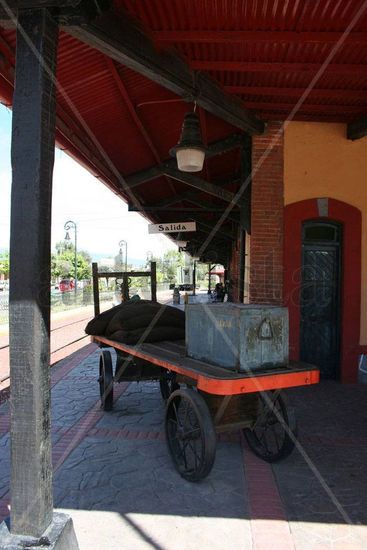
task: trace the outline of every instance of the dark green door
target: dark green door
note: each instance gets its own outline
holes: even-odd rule
[[[341,228],[338,224],[316,221],[307,221],[303,226],[302,260],[301,307],[300,347],[300,358],[319,367],[323,378],[336,378],[338,374],[339,363],[340,303],[340,289],[341,275],[340,271],[341,251]]]

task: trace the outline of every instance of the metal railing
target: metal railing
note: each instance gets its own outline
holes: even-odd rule
[[[87,306],[93,305],[93,292],[90,286],[83,289],[78,289],[76,295],[74,291],[66,292],[51,292],[51,309],[52,313],[80,308]],[[110,288],[108,289],[101,289],[99,292],[100,302],[106,304],[107,301],[111,307],[121,301],[121,291]],[[8,323],[9,311],[9,293],[0,293],[0,325]],[[151,299],[151,286],[147,285],[140,288],[136,288],[132,285],[130,291],[131,294],[138,294],[141,299]],[[169,288],[169,283],[157,283],[157,299],[167,299]]]

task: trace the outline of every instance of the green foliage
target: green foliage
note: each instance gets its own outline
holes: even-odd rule
[[[157,282],[167,282],[172,283],[176,281],[177,277],[177,272],[178,268],[184,266],[184,255],[174,250],[170,250],[165,253],[163,257],[159,258],[154,257],[148,258],[147,256],[146,264],[146,268],[149,269],[151,260],[157,262]]]
[[[0,275],[4,275],[6,277],[4,278],[9,278],[9,253],[7,252],[5,252],[0,255]]]
[[[73,244],[64,242],[60,242],[56,244],[56,254],[52,254],[51,259],[51,276],[53,280],[59,278],[74,278],[75,274],[75,249]],[[77,252],[77,274],[78,280],[89,279],[91,278],[91,258],[88,252],[82,250]]]

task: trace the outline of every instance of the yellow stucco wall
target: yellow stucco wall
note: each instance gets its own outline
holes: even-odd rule
[[[359,208],[362,212],[362,284],[361,327],[360,344],[367,345],[367,137],[353,142],[346,139],[346,128],[343,124],[291,122],[285,130],[284,142],[284,193],[285,205],[302,200],[319,197],[328,197],[340,200]]]

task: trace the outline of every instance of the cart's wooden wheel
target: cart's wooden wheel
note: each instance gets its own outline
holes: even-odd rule
[[[297,434],[297,427],[294,409],[288,405],[285,396],[281,395],[279,391],[269,392],[259,395],[259,410],[257,418],[254,425],[251,429],[244,429],[244,434],[250,447],[255,454],[267,462],[275,462],[284,458],[290,454],[294,447],[294,439]]]
[[[100,355],[99,372],[99,382],[101,403],[101,407],[106,411],[112,410],[113,406],[113,371],[111,354],[108,350],[103,350]]]
[[[168,447],[176,468],[182,477],[190,481],[198,481],[206,477],[211,470],[214,462],[216,450],[216,434],[209,410],[203,398],[195,390],[181,389],[172,393],[167,403],[165,428]]]
[[[176,382],[176,373],[168,370],[164,369],[161,377],[159,381],[161,395],[165,403],[169,398],[172,393],[177,390],[180,389],[180,385]]]

